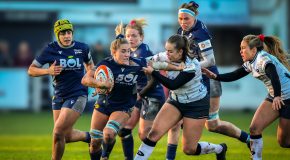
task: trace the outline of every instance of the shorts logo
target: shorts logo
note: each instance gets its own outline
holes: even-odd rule
[[[71,104],[75,103],[74,102],[74,100],[71,100]]]
[[[100,107],[99,104],[95,104],[95,106],[94,106],[96,109]]]
[[[144,156],[144,153],[142,151],[138,150],[137,155],[142,156]]]

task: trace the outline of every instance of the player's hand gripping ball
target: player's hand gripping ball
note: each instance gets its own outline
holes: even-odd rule
[[[100,65],[96,70],[94,76],[94,78],[98,81],[102,83],[103,82],[109,81],[111,84],[111,88],[109,89],[100,88],[96,88],[96,93],[101,94],[106,94],[110,93],[113,87],[114,83],[114,77],[112,72],[110,68],[105,65]]]

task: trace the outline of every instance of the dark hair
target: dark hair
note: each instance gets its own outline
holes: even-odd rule
[[[198,11],[199,6],[196,2],[192,1],[188,2],[190,3],[183,3],[180,7],[179,9],[183,8],[188,9],[194,12],[196,16],[197,15],[198,15],[199,12]]]
[[[243,41],[247,42],[250,48],[251,49],[255,47],[257,48],[257,51],[260,51],[264,49],[264,45],[266,46],[265,49],[265,51],[274,56],[290,71],[290,66],[287,60],[287,52],[283,50],[282,44],[278,37],[272,36],[250,35],[248,35],[243,38]]]
[[[183,63],[186,59],[186,56],[188,56],[189,50],[189,45],[188,41],[186,37],[182,35],[174,34],[176,35],[172,35],[167,41],[169,43],[174,44],[176,49],[178,50],[181,49],[183,50],[182,57],[182,59]]]

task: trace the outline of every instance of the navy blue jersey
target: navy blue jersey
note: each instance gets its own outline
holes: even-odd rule
[[[41,67],[47,63],[50,65],[56,61],[56,65],[59,65],[63,67],[63,69],[59,75],[53,76],[53,80],[54,94],[57,97],[66,98],[84,95],[87,95],[87,88],[81,84],[81,80],[85,73],[84,69],[84,63],[92,63],[91,57],[88,45],[80,42],[74,41],[72,46],[67,48],[61,48],[56,41],[48,44],[39,56],[37,56],[33,62],[37,67]]]
[[[211,42],[210,43],[211,37],[206,27],[201,21],[197,19],[196,22],[196,23],[193,28],[192,28],[188,31],[183,31],[181,27],[178,29],[177,34],[186,36],[188,38],[190,46],[190,49],[192,53],[200,62],[201,58],[201,52],[205,52],[212,49]]]
[[[151,50],[150,50],[148,45],[143,43],[141,43],[135,51],[131,51],[131,57],[142,58],[140,57],[145,58],[153,56],[153,54]],[[147,92],[145,96],[154,98],[162,100],[163,99],[165,99],[165,97],[164,93],[163,88],[159,82],[157,82],[157,85],[149,91]],[[147,82],[147,77],[145,77],[139,81],[137,85],[137,90],[140,91],[146,86]]]
[[[112,90],[107,96],[108,104],[107,102],[107,107],[109,107],[116,108],[121,106],[130,108],[134,106],[136,102],[136,92],[137,94],[136,88],[137,82],[144,78],[145,76],[144,72],[142,71],[142,67],[146,66],[146,61],[143,57],[142,59],[130,58],[130,65],[121,65],[115,62],[112,57],[109,57],[104,60],[101,61],[96,67],[96,68],[101,65],[105,65],[110,68],[113,73],[114,79],[114,86]]]

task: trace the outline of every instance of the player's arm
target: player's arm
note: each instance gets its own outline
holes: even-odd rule
[[[50,75],[55,76],[60,74],[62,70],[62,67],[58,65],[56,65],[56,61],[54,61],[54,63],[49,66],[51,67],[47,68],[42,68],[34,62],[35,63],[32,63],[28,69],[28,74],[33,77],[36,77],[46,75]]]
[[[170,79],[162,75],[157,71],[153,71],[155,70],[151,67],[149,66],[143,68],[145,73],[150,74],[155,78],[167,88],[171,90],[173,90],[177,89],[183,85],[188,82],[195,76],[195,72],[185,72],[181,71],[178,76],[174,79]]]
[[[283,103],[284,106],[284,103],[281,97],[281,86],[278,74],[276,70],[276,69],[275,65],[271,63],[267,63],[265,67],[265,72],[267,76],[268,76],[271,81],[271,83],[273,87],[274,93],[274,97],[272,105],[272,107],[274,110],[278,110],[281,109]]]
[[[154,77],[150,76],[150,80],[148,81],[147,82],[146,87],[145,85],[139,93],[139,96],[143,97],[150,91],[154,88],[155,88],[158,83],[157,82]]]
[[[92,69],[94,68],[94,64],[93,61],[89,61],[88,63],[84,63],[84,66],[87,72]]]
[[[108,89],[110,88],[112,84],[108,81],[101,82],[96,80],[94,77],[95,69],[90,69],[84,76],[82,79],[81,83],[85,86],[91,87],[94,88]]]
[[[212,72],[205,68],[202,68],[203,75],[204,73],[208,78],[218,80],[218,81],[229,82],[237,80],[243,77],[244,77],[250,73],[248,72],[243,68],[245,67],[241,67],[236,70],[235,71],[223,74],[216,74]]]
[[[207,51],[201,53],[202,58],[204,59],[200,61],[201,68],[202,67],[206,67],[204,68],[210,67],[215,65],[215,60],[214,53],[213,49],[211,49]]]

